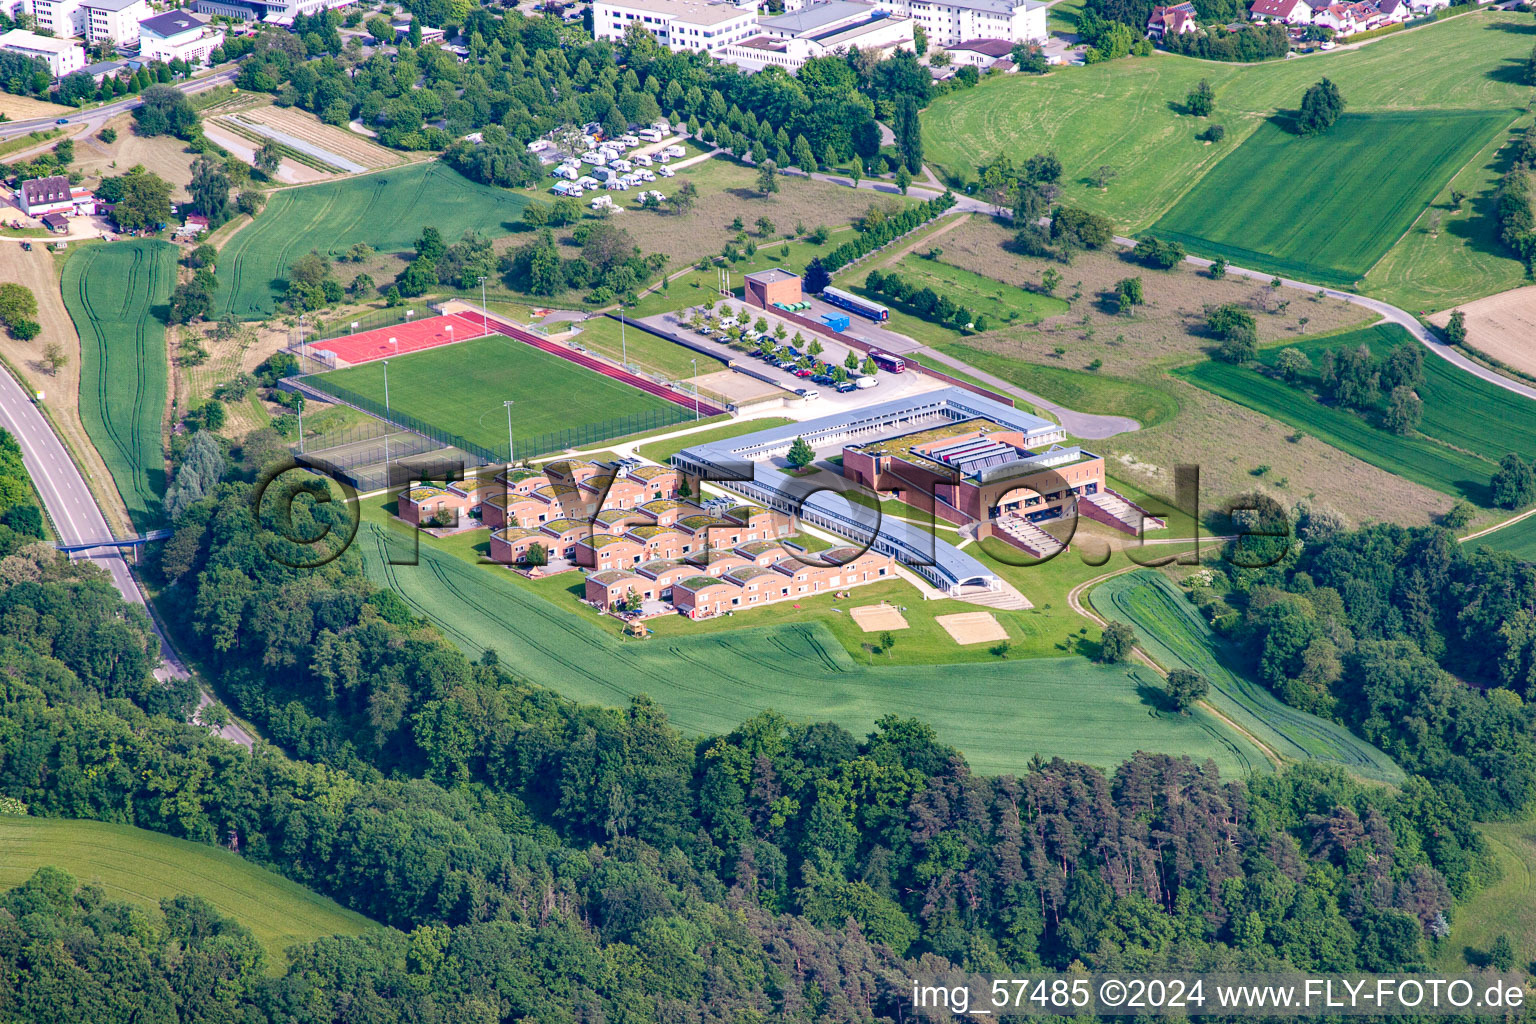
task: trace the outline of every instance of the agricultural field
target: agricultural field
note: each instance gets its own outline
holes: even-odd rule
[[[1368,779],[1396,783],[1404,778],[1402,771],[1388,756],[1339,725],[1285,705],[1259,684],[1232,669],[1236,653],[1227,648],[1178,588],[1161,574],[1149,569],[1114,576],[1088,592],[1093,609],[1106,619],[1118,619],[1134,627],[1143,650],[1164,669],[1186,668],[1203,674],[1211,683],[1208,701],[1282,757],[1293,760],[1315,759],[1334,762]]]
[[[470,229],[492,237],[508,234],[528,200],[525,196],[470,181],[436,161],[300,188],[284,189],[272,193],[263,212],[249,225],[237,232],[221,250],[216,316],[232,315],[239,319],[263,319],[274,314],[289,263],[314,247],[335,257],[360,241],[384,252],[407,251],[428,224],[437,227],[445,241],[454,242]]]
[[[1151,229],[1157,236],[1180,242],[1198,255],[1225,257],[1236,264],[1339,287],[1353,287],[1410,227],[1448,179],[1513,118],[1511,112],[1417,111],[1409,112],[1346,113],[1326,134],[1301,138],[1277,117],[1264,123],[1185,194]],[[1300,186],[1300,182],[1327,182],[1318,188]],[[1269,187],[1281,183],[1294,183],[1297,187]]]
[[[1524,286],[1458,306],[1465,317],[1467,333],[1467,346],[1517,372],[1536,380],[1536,286]],[[1427,319],[1433,324],[1442,328],[1448,323],[1452,310],[1445,310]]]
[[[615,621],[581,613],[565,589],[578,581],[556,577],[542,581],[543,594],[499,567],[474,565],[423,540],[416,565],[390,565],[384,529],[366,521],[357,539],[370,580],[392,589],[468,653],[497,649],[516,660],[520,671],[572,699],[620,707],[639,692],[656,699],[677,726],[696,735],[727,731],[746,718],[769,707],[797,719],[832,720],[861,735],[884,713],[915,716],[934,725],[940,740],[963,749],[975,771],[990,773],[1023,771],[1033,755],[1060,755],[1107,768],[1138,750],[1163,750],[1214,759],[1224,772],[1242,773],[1266,763],[1257,749],[1207,716],[1163,715],[1149,701],[1157,680],[1147,668],[1099,666],[1068,652],[1049,657],[968,664],[962,681],[946,663],[881,666],[882,656],[849,652],[822,619],[840,612],[785,609],[777,620],[739,616],[698,635],[679,619],[678,631],[646,640],[621,640]],[[971,606],[942,601],[942,611],[972,611]],[[864,587],[855,593],[858,605],[876,592]],[[946,641],[948,653],[963,650]]]
[[[1030,327],[1004,328],[969,337],[957,344],[986,356],[959,354],[981,370],[994,364],[993,374],[1070,408],[1131,415],[1144,423],[1141,430],[1093,442],[1090,447],[1107,455],[1112,476],[1152,494],[1172,495],[1174,465],[1199,462],[1206,507],[1260,484],[1287,503],[1305,494],[1350,512],[1355,521],[1387,520],[1418,524],[1451,506],[1449,496],[1393,475],[1268,416],[1235,405],[1166,372],[1171,368],[1207,357],[1213,341],[1204,333],[1204,307],[1234,302],[1253,312],[1262,345],[1356,329],[1375,318],[1369,310],[1306,290],[1268,287],[1267,283],[1230,275],[1219,281],[1185,266],[1167,272],[1142,268],[1120,250],[1078,253],[1069,266],[1018,255],[1007,248],[1012,232],[989,218],[974,216],[942,237],[944,261],[1025,288],[1039,288],[1046,270],[1063,275],[1054,293],[1070,303],[1071,312]],[[1108,300],[1118,279],[1141,276],[1146,301],[1127,316]],[[1152,426],[1163,408],[1178,412]],[[953,357],[958,350],[939,347]]]
[[[417,418],[441,430],[493,451],[506,452],[508,424],[504,401],[513,400],[512,426],[519,453],[529,456],[570,447],[539,448],[538,439],[556,431],[589,429],[625,417],[634,417],[638,425],[571,444],[590,444],[662,424],[690,420],[692,411],[503,335],[492,335],[390,359],[390,410]],[[323,391],[333,386],[349,389],[382,405],[384,401],[384,367],[382,361],[331,371],[307,379]]]
[[[297,108],[281,108],[268,104],[223,114],[219,120],[250,141],[260,144],[259,139],[270,139],[280,146],[294,152],[299,160],[308,158],[339,171],[356,173],[396,166],[407,161],[406,155],[386,148],[354,132],[324,123],[308,112]]]
[[[1486,12],[1447,19],[1439,24],[1373,41],[1367,46],[1304,59],[1240,66],[1167,55],[1056,69],[1046,76],[990,76],[974,89],[953,92],[933,102],[922,117],[928,162],[954,180],[974,179],[977,167],[1005,152],[1017,160],[1033,152],[1056,151],[1065,165],[1063,201],[1107,214],[1127,233],[1144,231],[1171,210],[1203,175],[1219,165],[1278,111],[1295,110],[1306,87],[1325,75],[1339,85],[1352,113],[1459,111],[1507,112],[1507,124],[1526,104],[1528,90],[1515,68],[1531,51],[1530,20],[1514,13]],[[1418,308],[1436,308],[1435,295],[1468,298],[1507,286],[1503,275],[1480,285],[1477,267],[1456,263],[1459,238],[1447,231],[1439,283],[1388,256],[1394,272],[1370,283]],[[1208,145],[1194,138],[1206,121],[1182,114],[1186,95],[1203,77],[1215,88],[1217,107],[1212,120],[1226,127],[1225,142]],[[1092,187],[1088,177],[1102,164],[1118,172],[1106,191]],[[1489,155],[1471,156],[1493,138],[1466,139],[1473,164],[1488,166]],[[1401,153],[1431,141],[1412,129],[1404,135]],[[1266,176],[1265,196],[1283,195],[1288,181]],[[1376,182],[1352,174],[1345,181]],[[1482,193],[1473,193],[1474,207],[1483,202]]]
[[[168,300],[176,275],[176,247],[158,240],[133,240],[86,246],[74,251],[63,267],[62,286],[63,299],[80,339],[80,409],[82,422],[111,474],[135,527],[157,526],[165,483],[162,431],[167,395],[167,354],[160,308]]]
[[[0,814],[0,889],[9,889],[25,881],[41,867],[52,866],[70,873],[79,882],[101,885],[108,898],[156,909],[161,899],[183,894],[202,896],[220,912],[250,928],[267,953],[269,973],[279,973],[286,962],[285,948],[329,935],[357,935],[377,926],[372,921],[230,851],[121,824]]]
[[[1536,515],[1528,517],[1468,542],[1491,550],[1507,551],[1526,561],[1536,562]]]
[[[39,248],[29,253],[19,251],[0,263],[0,281],[16,282],[28,288],[37,300],[41,335],[30,341],[19,341],[0,330],[0,357],[29,390],[45,392],[45,410],[54,429],[60,434],[80,468],[112,528],[127,531],[129,522],[124,505],[115,488],[112,477],[85,428],[80,415],[80,341],[60,291],[55,256]],[[50,373],[41,358],[48,344],[58,344],[69,360]]]
[[[1381,429],[1355,413],[1316,401],[1310,393],[1256,371],[1211,360],[1177,370],[1182,377],[1225,398],[1280,419],[1370,463],[1430,487],[1488,506],[1489,482],[1498,459],[1512,450],[1529,459],[1536,455],[1536,407],[1528,399],[1476,378],[1431,355],[1424,360],[1425,383],[1419,390],[1424,412],[1417,434],[1402,437]],[[1324,349],[1366,344],[1378,358],[1397,344],[1420,344],[1399,327],[1390,324],[1294,345],[1320,366]],[[1272,365],[1281,350],[1278,346],[1264,350],[1260,361]]]
[[[46,117],[55,118],[74,113],[76,108],[56,104],[30,97],[5,92],[0,94],[0,112],[8,121],[22,121]]]

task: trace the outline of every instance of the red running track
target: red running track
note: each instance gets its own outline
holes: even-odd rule
[[[457,314],[434,316],[309,344],[310,349],[332,351],[340,361],[354,365],[392,356],[406,354],[483,336],[488,332],[480,317]],[[390,344],[390,338],[395,338],[395,344]]]
[[[682,394],[648,379],[602,362],[491,317],[487,323],[489,331],[502,334],[531,345],[541,350],[622,382],[650,394],[691,410],[695,407],[694,397]],[[700,399],[697,406],[700,416],[714,416],[726,411]],[[466,313],[459,316],[479,327],[482,319],[478,313]]]

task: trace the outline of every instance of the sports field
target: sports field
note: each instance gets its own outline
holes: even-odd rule
[[[1485,505],[1490,502],[1489,483],[1498,459],[1513,450],[1529,460],[1536,455],[1536,403],[1466,373],[1428,353],[1424,361],[1425,383],[1419,390],[1424,409],[1418,434],[1400,436],[1376,427],[1372,419],[1316,401],[1309,392],[1246,368],[1211,360],[1175,370],[1182,377],[1225,398],[1274,417],[1374,465],[1433,488]],[[1298,347],[1319,367],[1324,349],[1366,344],[1377,358],[1398,344],[1420,344],[1398,326],[1389,324],[1286,346],[1273,346],[1262,351],[1260,361],[1272,365],[1284,347]]]
[[[512,427],[519,454],[540,454],[535,439],[557,431],[580,431],[620,419],[640,425],[571,443],[593,443],[667,423],[691,420],[691,411],[508,337],[496,335],[431,349],[388,361],[390,408],[492,451],[506,453],[508,441],[507,399],[513,401]],[[308,378],[308,382],[322,389],[345,388],[381,405],[384,401],[384,365],[378,362],[340,369]]]
[[[439,162],[433,161],[337,181],[273,192],[264,210],[248,225],[237,232],[221,250],[214,317],[232,315],[240,319],[260,319],[273,315],[290,262],[314,247],[335,257],[360,241],[386,253],[407,251],[427,225],[435,226],[449,244],[470,229],[491,237],[506,235],[528,201],[525,196],[470,181]]]
[[[250,928],[268,954],[268,970],[276,974],[286,962],[284,948],[328,935],[355,935],[377,926],[365,917],[226,850],[128,826],[93,821],[0,815],[0,888],[12,888],[46,865],[63,869],[82,883],[98,883],[110,898],[154,909],[161,899],[181,894],[200,895],[218,910]]]
[[[724,732],[769,707],[800,720],[832,720],[862,736],[882,714],[913,716],[933,724],[941,740],[962,749],[977,772],[1022,772],[1034,755],[1063,757],[1107,767],[1142,749],[1213,758],[1225,773],[1265,768],[1263,754],[1210,717],[1160,714],[1145,698],[1157,681],[1147,668],[1101,667],[1079,656],[966,663],[963,673],[944,664],[882,666],[878,655],[855,659],[822,623],[813,619],[754,628],[738,617],[726,628],[696,636],[662,635],[643,641],[625,641],[568,605],[555,603],[506,578],[504,569],[474,565],[422,543],[417,565],[388,565],[382,529],[365,522],[357,539],[370,580],[395,590],[418,613],[433,621],[468,654],[496,648],[524,674],[575,700],[620,707],[638,692],[655,698],[679,727],[696,735]],[[898,646],[917,642],[906,629],[898,635]],[[870,603],[858,595],[849,605]]]
[[[1108,214],[1125,233],[1144,232],[1278,111],[1295,111],[1306,88],[1325,75],[1338,84],[1352,113],[1460,111],[1505,112],[1506,124],[1526,105],[1528,90],[1517,70],[1532,48],[1530,19],[1512,12],[1487,12],[1463,16],[1331,54],[1243,67],[1170,55],[1053,69],[1047,76],[989,75],[975,89],[957,90],[935,100],[922,115],[926,158],[939,172],[963,181],[976,178],[976,168],[1005,152],[1018,163],[1033,152],[1056,151],[1064,165],[1062,201]],[[1395,270],[1376,284],[1406,308],[1435,308],[1511,286],[1510,269],[1519,265],[1489,250],[1486,237],[1469,237],[1476,224],[1463,213],[1458,224],[1435,237],[1414,235],[1404,242],[1418,255],[1414,266],[1394,262]],[[1208,121],[1183,114],[1187,93],[1204,77],[1216,91],[1217,111],[1209,121],[1225,125],[1225,141],[1207,145],[1194,137]],[[1243,187],[1281,205],[1289,203],[1286,193],[1329,180],[1312,174],[1290,179],[1267,174]],[[1485,206],[1479,190],[1497,178],[1497,172],[1458,178],[1479,210]],[[1107,190],[1091,187],[1088,178],[1102,164],[1118,171]],[[1395,157],[1414,161],[1413,149],[1429,140],[1417,132]],[[1467,141],[1471,152],[1500,136],[1497,131]],[[1501,271],[1489,281],[1485,270],[1490,259]],[[1346,180],[1375,182],[1352,171]],[[1474,252],[1477,262],[1463,261],[1462,251]],[[1391,173],[1391,167],[1372,167],[1371,173]],[[1371,229],[1362,216],[1360,230]]]
[[[1240,265],[1341,287],[1355,284],[1400,237],[1444,184],[1496,131],[1512,119],[1508,112],[1421,111],[1345,114],[1325,134],[1301,137],[1274,120],[1266,121],[1187,192],[1150,230],[1160,237],[1178,241],[1199,255],[1224,257]]]
[[[397,355],[404,355],[481,336],[487,332],[487,326],[480,318],[461,315],[427,316],[421,319],[311,343],[309,347],[316,351],[329,351],[344,363],[354,365]]]
[[[165,413],[168,372],[164,322],[158,316],[175,283],[176,247],[158,240],[136,240],[84,246],[72,254],[63,268],[62,295],[81,341],[80,418],[111,473],[135,526],[144,529],[158,523],[165,482],[161,424]]]
[[[1390,782],[1402,781],[1403,773],[1390,758],[1370,744],[1352,735],[1346,728],[1284,704],[1260,684],[1229,669],[1231,653],[1177,587],[1156,571],[1141,570],[1112,577],[1089,592],[1090,603],[1101,616],[1126,622],[1136,628],[1139,644],[1163,669],[1187,668],[1206,676],[1212,688],[1207,700],[1283,757],[1299,760],[1314,759],[1336,762],[1366,778]]]

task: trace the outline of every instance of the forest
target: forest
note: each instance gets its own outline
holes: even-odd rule
[[[888,716],[867,736],[763,713],[723,736],[684,736],[644,697],[619,710],[577,705],[537,686],[491,652],[472,662],[386,591],[371,589],[351,551],[309,569],[282,538],[344,525],[345,506],[299,498],[287,523],[233,479],[186,508],[155,567],[173,625],[221,693],[273,740],[247,752],[187,723],[195,692],[152,679],[156,648],[145,618],[123,605],[98,570],[7,539],[0,596],[0,796],[37,814],[117,821],[211,844],[237,839],[242,854],[382,922],[379,932],[298,947],[275,977],[253,968],[238,928],[187,906],[163,911],[183,924],[144,929],[94,891],[50,875],[0,901],[0,1008],[24,1006],[33,988],[61,993],[36,1019],[85,1020],[94,1001],[142,999],[143,1020],[172,1020],[191,992],[217,991],[206,1020],[897,1020],[902,979],[921,958],[987,971],[1082,963],[1094,968],[1396,970],[1425,965],[1463,900],[1493,876],[1474,817],[1519,806],[1519,778],[1468,753],[1458,775],[1426,752],[1401,790],[1362,786],[1338,771],[1307,765],[1247,780],[1220,778],[1212,765],[1144,753],[1108,773],[1063,761],[1039,762],[1021,777],[978,777],[921,722]],[[1318,593],[1367,560],[1341,602],[1359,634],[1394,628],[1391,569],[1369,531],[1339,536],[1302,557]],[[102,949],[137,943],[118,971],[102,968]],[[1448,581],[1459,619],[1485,603]],[[1513,768],[1522,748],[1505,738]]]

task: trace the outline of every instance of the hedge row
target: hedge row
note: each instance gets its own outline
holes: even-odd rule
[[[822,264],[829,273],[837,270],[919,227],[950,209],[956,202],[954,195],[947,190],[942,196],[928,200],[884,220],[879,224],[858,234],[855,238],[840,245],[822,259]]]

